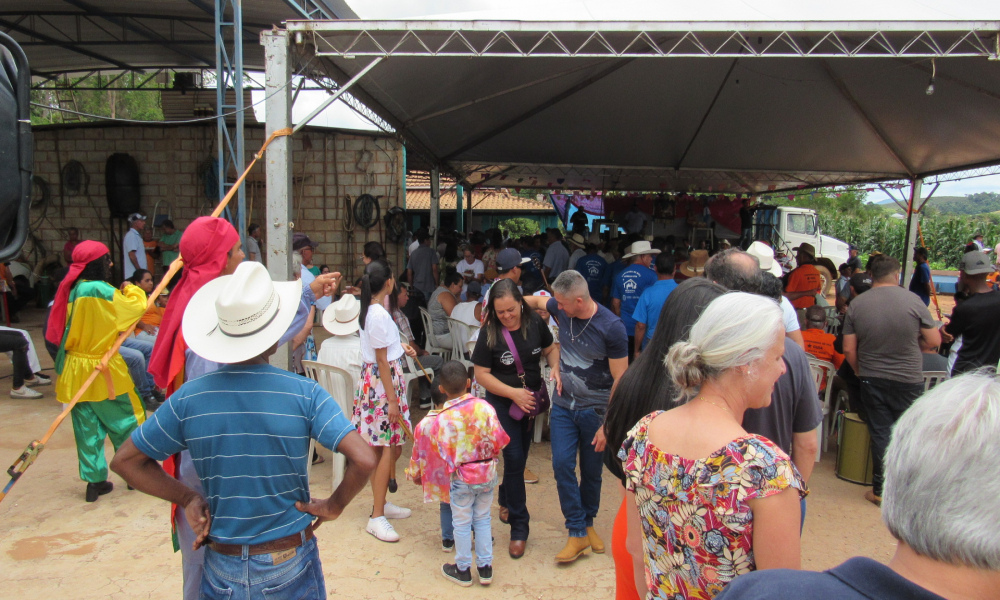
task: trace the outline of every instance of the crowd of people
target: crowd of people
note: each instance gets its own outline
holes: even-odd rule
[[[795,247],[795,268],[784,266],[766,241],[693,245],[683,238],[642,236],[645,222],[632,222],[633,234],[607,239],[582,227],[507,240],[496,229],[462,238],[416,232],[403,265],[392,265],[380,242],[365,244],[359,273],[337,274],[311,260],[318,245],[302,232],[293,236],[293,281],[273,281],[264,266],[259,227],[250,225],[246,243],[225,219],[199,217],[183,231],[163,222],[164,235],[150,246],[144,215],[134,214],[121,250],[126,281],[112,286],[112,253],[102,243],[76,239],[46,323],[45,338],[56,364],[58,401],[69,402],[123,330],[130,336],[71,412],[87,502],[113,491],[103,445],[109,436],[116,451],[110,467],[132,487],[170,502],[174,544],[182,553],[185,598],[241,597],[326,598],[315,532],[371,484],[371,511],[364,530],[381,542],[400,542],[394,523],[415,510],[391,502],[404,445],[413,443],[404,473],[439,510],[442,548],[455,558],[441,567],[442,577],[461,586],[494,581],[491,506],[497,502],[511,559],[528,553],[531,517],[526,486],[539,479],[525,467],[535,431],[547,418],[553,471],[567,542],[552,558],[563,565],[608,549],[595,525],[606,467],[617,480],[621,497],[610,538],[618,599],[799,597],[810,591],[824,597],[976,597],[1000,584],[1000,551],[987,533],[996,516],[989,486],[978,485],[948,465],[984,466],[1000,440],[1000,383],[986,370],[1000,362],[1000,293],[989,253],[972,249],[962,257],[959,304],[945,323],[934,321],[922,294],[926,253],[916,252],[918,271],[909,290],[900,287],[900,263],[892,256],[873,254],[863,267],[856,247],[839,271],[833,306],[827,302],[811,245]],[[820,392],[827,387],[845,393],[870,430],[875,477],[865,498],[878,505],[899,547],[888,567],[860,557],[823,574],[800,573],[800,538],[825,415]],[[310,449],[310,439],[346,457],[341,483],[327,499],[310,498],[308,471],[321,457]],[[30,386],[51,383],[29,357],[30,336],[0,330],[0,340],[14,352],[16,397],[32,397]],[[317,382],[301,376],[311,360],[345,369],[354,383],[353,398],[336,400]],[[160,253],[163,271],[178,252],[184,265],[171,291],[146,308],[159,272],[147,251]],[[946,361],[953,378],[924,393],[929,356]],[[269,365],[270,356],[287,343],[294,359],[291,372]],[[817,389],[810,359],[832,362]],[[317,319],[331,335],[317,348],[311,337]],[[465,350],[452,344],[456,322],[469,333]],[[409,376],[421,375],[411,399]]]

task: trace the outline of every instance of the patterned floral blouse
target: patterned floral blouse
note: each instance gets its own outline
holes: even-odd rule
[[[662,411],[645,416],[629,433],[619,453],[626,476],[626,488],[635,494],[642,528],[648,599],[676,600],[714,598],[736,576],[755,570],[753,550],[753,515],[748,501],[778,494],[789,487],[796,488],[802,498],[808,493],[805,484],[788,456],[769,439],[751,434],[736,439],[706,458],[693,460],[662,452],[648,441],[648,426]]]

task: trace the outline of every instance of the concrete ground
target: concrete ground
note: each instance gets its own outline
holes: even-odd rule
[[[115,490],[91,505],[84,502],[84,484],[79,479],[71,423],[67,419],[37,461],[0,505],[0,599],[55,598],[167,599],[181,596],[180,556],[171,551],[167,506],[165,502],[125,488],[124,482],[112,473]],[[338,597],[394,600],[434,598],[459,593],[465,597],[545,600],[567,598],[611,598],[615,594],[612,554],[589,555],[568,566],[556,566],[552,559],[565,542],[565,532],[552,473],[548,443],[532,447],[528,464],[542,481],[528,487],[528,503],[532,516],[532,532],[525,557],[515,562],[506,555],[507,531],[494,512],[495,580],[489,588],[474,587],[460,592],[442,578],[439,566],[451,557],[441,551],[437,505],[422,505],[419,488],[403,479],[404,460],[398,467],[399,491],[390,500],[415,511],[410,519],[394,522],[403,540],[393,545],[380,542],[364,532],[371,492],[363,491],[338,521],[325,524],[317,533],[329,595]],[[835,478],[835,451],[831,448],[814,470],[802,543],[802,568],[822,571],[858,554],[886,562],[894,550],[894,542],[881,522],[878,509],[861,498],[866,488]],[[8,467],[31,440],[40,438],[62,408],[54,398],[54,386],[38,388],[46,397],[34,401],[9,399],[11,367],[9,361],[0,359],[0,467]],[[621,487],[606,473],[601,510],[595,526],[609,545],[613,518],[621,500]],[[42,344],[41,311],[26,311],[19,326],[32,332],[44,369],[52,366]],[[312,469],[314,495],[325,496],[331,491],[331,465],[329,461]]]

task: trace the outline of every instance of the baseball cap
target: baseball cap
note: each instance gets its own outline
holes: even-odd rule
[[[866,272],[859,272],[851,276],[850,280],[850,284],[857,294],[860,294],[869,290],[872,286],[872,277]]]
[[[128,223],[132,223],[138,221],[146,221],[148,218],[140,213],[133,213],[128,216]]]
[[[496,261],[498,273],[505,273],[530,261],[530,258],[522,258],[519,252],[515,249],[511,248],[503,249],[498,255]]]
[[[318,243],[311,241],[307,234],[301,233],[295,233],[293,236],[292,249],[293,251],[302,249],[308,246],[314,249],[318,246]]]
[[[476,281],[472,281],[467,284],[467,293],[481,294],[482,288],[480,282]]]
[[[969,275],[973,275],[988,274],[994,271],[993,267],[986,259],[986,255],[981,252],[967,252],[963,257],[960,264],[960,270]]]
[[[859,250],[859,248],[857,245],[853,244],[848,244],[848,250]]]

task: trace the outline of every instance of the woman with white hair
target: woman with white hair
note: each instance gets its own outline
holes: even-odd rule
[[[1000,587],[1000,537],[997,533],[1000,511],[996,458],[1000,453],[1000,377],[980,370],[940,383],[915,401],[895,424],[886,454],[882,517],[888,529],[898,541],[896,552],[887,565],[865,557],[855,557],[826,572],[776,571],[741,578],[719,598],[730,600],[787,600],[800,598],[849,600],[888,599],[923,600],[997,598]]]
[[[639,595],[651,599],[712,598],[736,577],[756,569],[800,567],[800,498],[808,491],[789,457],[770,440],[747,432],[741,426],[744,411],[769,405],[773,386],[785,370],[782,313],[774,300],[745,293],[728,293],[712,301],[692,327],[688,340],[673,344],[664,362],[680,394],[679,407],[646,415],[629,433],[619,454],[625,472],[628,500],[638,508],[629,515],[628,545],[635,560],[643,556],[644,566],[636,564]]]

